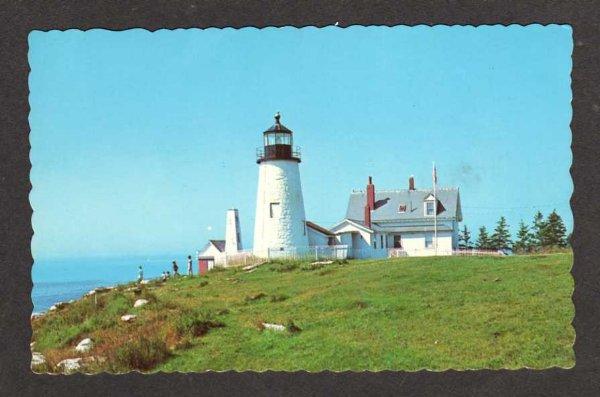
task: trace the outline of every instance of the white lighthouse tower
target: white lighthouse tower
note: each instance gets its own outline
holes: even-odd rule
[[[300,156],[299,148],[293,149],[293,132],[280,123],[280,115],[278,112],[275,116],[275,124],[263,133],[264,147],[257,149],[257,161],[259,168],[253,251],[256,256],[265,257],[269,256],[269,251],[286,250],[294,250],[300,252],[308,248],[308,240],[305,222],[305,215],[299,170]]]

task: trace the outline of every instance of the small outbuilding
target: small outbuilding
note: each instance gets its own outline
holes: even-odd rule
[[[209,241],[202,250],[200,250],[198,254],[198,258],[199,274],[204,274],[215,266],[215,262],[219,262],[220,258],[224,255],[225,251],[225,240],[209,240]]]

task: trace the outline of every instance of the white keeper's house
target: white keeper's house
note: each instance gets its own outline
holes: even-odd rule
[[[345,218],[329,230],[336,236],[337,244],[348,245],[348,256],[356,258],[382,257],[400,255],[417,256],[440,255],[451,255],[458,247],[459,224],[462,220],[460,197],[458,188],[437,188],[435,195],[432,189],[415,189],[414,178],[410,176],[408,189],[376,191],[370,176],[366,190],[351,192]]]

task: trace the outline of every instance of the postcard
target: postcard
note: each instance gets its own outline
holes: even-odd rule
[[[332,27],[147,30],[34,31],[29,34],[31,155],[31,205],[33,209],[32,372],[57,374],[86,373],[245,371],[397,371],[574,367],[572,248],[571,111],[572,28],[567,25]]]

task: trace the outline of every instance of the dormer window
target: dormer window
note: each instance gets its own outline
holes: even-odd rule
[[[433,194],[430,194],[425,198],[424,203],[424,216],[434,216],[435,214],[436,208],[436,204],[437,200]],[[439,214],[439,210],[438,208],[438,212]]]
[[[398,210],[399,213],[405,213],[407,208],[406,204],[400,204]]]
[[[433,216],[435,213],[435,205],[434,201],[427,201],[426,204],[425,211],[425,215],[428,216]]]

